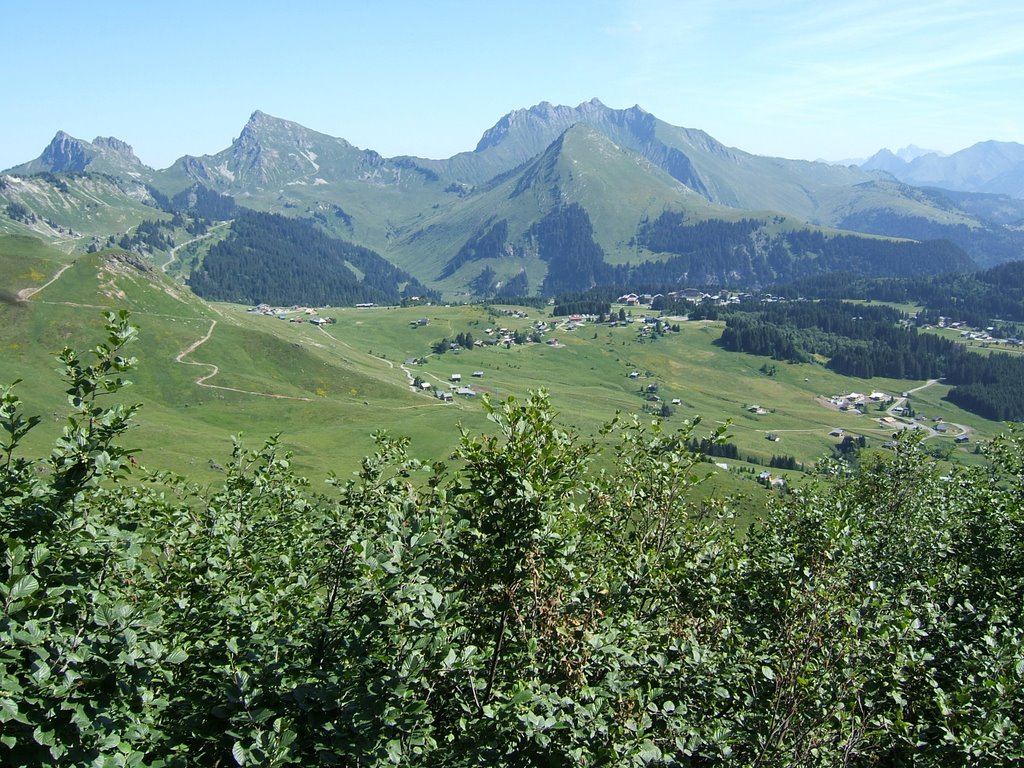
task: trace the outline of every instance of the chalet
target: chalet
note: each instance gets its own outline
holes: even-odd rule
[[[770,432],[766,435],[766,439],[770,441],[775,442],[779,441],[780,439],[779,435]]]
[[[439,389],[435,390],[435,396],[436,398],[445,402],[449,402],[452,401],[453,397],[451,392]]]
[[[967,443],[969,439],[966,434],[961,434],[954,438],[955,443],[962,444]]]
[[[451,382],[456,383],[461,382],[462,378],[461,374],[455,373],[450,375],[450,380]]]
[[[944,423],[940,423],[935,425],[934,430],[939,433],[946,433],[948,430],[948,425]]]
[[[455,394],[460,395],[466,397],[475,397],[477,393],[471,388],[467,387],[460,387],[455,390]]]
[[[424,391],[428,390],[432,388],[432,384],[430,382],[422,381],[419,386],[422,391]]]
[[[829,436],[834,437],[842,437],[844,434],[844,430],[840,428],[837,428],[830,431]]]
[[[671,402],[672,402],[673,405],[681,405],[681,399],[677,398],[673,398]]]
[[[481,378],[485,375],[483,371],[474,371],[471,375],[476,378]]]

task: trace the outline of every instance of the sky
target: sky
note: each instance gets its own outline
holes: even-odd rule
[[[506,113],[545,101],[573,106],[596,97],[613,109],[638,105],[669,124],[704,130],[724,144],[757,154],[792,158],[837,160],[868,157],[883,146],[895,150],[909,144],[950,153],[988,139],[1024,142],[1024,4],[1017,0],[806,0],[520,0],[498,3],[433,0],[288,0],[179,0],[157,3],[115,0],[0,0],[0,48],[5,70],[0,98],[0,169],[36,158],[59,129],[87,141],[101,135],[128,141],[144,164],[162,169],[182,155],[212,154],[228,147],[256,109],[383,154],[442,158],[473,149],[482,134]]]

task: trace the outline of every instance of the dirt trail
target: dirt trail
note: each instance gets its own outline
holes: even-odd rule
[[[27,288],[21,289],[18,293],[18,299],[23,301],[28,299],[55,282],[68,269],[73,265],[74,261],[60,268],[56,274],[48,281],[42,285],[36,288]]]
[[[194,383],[198,386],[256,396],[309,402],[314,402],[311,398],[245,390],[231,387],[209,384],[205,383],[219,373],[219,365],[186,360],[184,358],[210,339],[218,321],[213,319],[209,328],[205,335],[180,352],[175,358],[176,362],[186,365],[200,366],[210,369],[208,373],[197,378]]]
[[[174,246],[169,253],[169,258],[160,266],[161,272],[166,274],[167,270],[176,258],[177,253],[180,249],[198,241],[209,237],[215,234],[215,230],[227,226],[231,222],[222,222],[211,227],[209,231],[204,234],[193,238],[179,245]]]

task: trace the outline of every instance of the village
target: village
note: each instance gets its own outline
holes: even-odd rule
[[[753,295],[723,291],[713,294],[696,289],[685,289],[667,294],[625,294],[617,298],[618,308],[605,314],[575,313],[559,317],[531,320],[527,326],[515,328],[497,324],[483,328],[481,337],[475,338],[467,332],[432,343],[432,353],[422,357],[406,357],[401,365],[413,390],[428,395],[443,403],[452,403],[457,398],[472,399],[488,390],[478,387],[486,372],[478,368],[466,376],[461,372],[450,372],[444,379],[432,375],[433,383],[412,370],[426,362],[426,357],[462,352],[471,347],[505,349],[527,344],[541,344],[554,349],[564,346],[554,334],[570,334],[599,324],[606,327],[636,327],[637,340],[641,342],[678,331],[679,326],[672,323],[686,321],[686,315],[666,317],[659,310],[675,304],[712,302],[721,306],[753,299],[769,302],[780,302],[788,300],[767,294]],[[894,432],[908,429],[923,430],[926,438],[951,437],[957,445],[970,441],[969,427],[915,413],[910,405],[911,391],[895,395],[880,391],[853,392],[818,396],[818,403],[844,414],[866,416],[873,410],[878,411],[874,428]],[[662,418],[671,416],[675,408],[684,404],[680,396],[667,396],[659,390],[659,384],[650,380],[653,372],[631,369],[625,374],[630,380],[649,379],[640,382],[638,393],[644,402],[642,409]],[[274,307],[262,303],[251,308],[249,312],[292,322],[324,326],[337,323],[335,316],[321,315],[318,309],[304,306]],[[940,318],[937,328],[956,330],[966,339],[974,342],[1020,346],[1021,342],[1015,338],[1002,340],[991,336],[995,328],[973,329],[947,318]],[[526,309],[491,309],[495,315],[521,321],[531,319]],[[744,407],[752,416],[768,416],[774,409],[755,403]],[[406,322],[412,330],[431,326],[430,317],[419,316]],[[780,430],[764,429],[764,438],[773,444],[782,440]],[[847,438],[846,429],[835,427],[827,435],[840,440]],[[760,480],[778,486],[776,475]],[[887,439],[880,447],[893,448],[896,441]],[[370,309],[374,305],[361,305],[355,309]]]

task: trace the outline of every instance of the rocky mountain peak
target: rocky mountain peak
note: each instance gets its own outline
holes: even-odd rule
[[[75,172],[84,170],[90,159],[90,154],[87,150],[87,143],[73,137],[63,131],[58,131],[40,157],[40,161],[44,163],[54,172]]]
[[[136,156],[131,145],[113,136],[107,137],[101,137],[99,136],[93,139],[92,145],[100,149],[116,153],[133,162],[138,163],[140,162]]]

